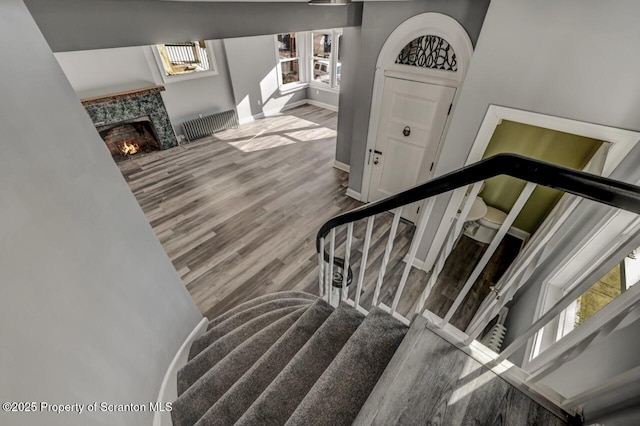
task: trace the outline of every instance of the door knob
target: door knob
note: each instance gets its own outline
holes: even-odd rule
[[[409,126],[405,126],[402,132],[405,137],[409,136],[411,132],[411,130]]]

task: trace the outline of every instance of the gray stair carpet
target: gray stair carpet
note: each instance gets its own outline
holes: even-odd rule
[[[212,425],[233,425],[254,402],[267,387],[271,383],[329,316],[334,309],[319,298],[274,345],[214,404],[196,424],[197,426]]]
[[[333,312],[305,345],[300,350],[236,423],[236,425],[280,425],[284,424],[305,396],[362,322],[365,317],[353,308],[342,304]]]
[[[221,337],[188,362],[177,374],[178,394],[180,395],[216,364],[234,349],[259,331],[283,317],[301,308],[301,306],[290,306],[271,311],[263,314],[241,325],[225,335]]]
[[[339,353],[310,390],[286,423],[288,426],[309,424],[311,420],[314,425],[351,425],[406,334],[409,328],[379,308],[373,308]]]
[[[300,317],[307,310],[306,306],[294,311],[281,318],[259,331],[230,352],[211,368],[180,396],[173,406],[180,415],[173,419],[174,426],[192,425],[256,362]]]
[[[218,339],[231,331],[253,319],[266,313],[285,307],[309,305],[312,301],[305,298],[279,298],[266,301],[260,304],[254,305],[231,316],[210,329],[205,333],[193,342],[192,346],[189,353],[189,361],[196,356],[203,350],[208,347]]]
[[[311,303],[318,297],[308,293],[292,291],[286,291],[280,292],[271,293],[252,299],[237,306],[221,314],[209,322],[208,329],[210,329],[234,315],[238,313],[253,307],[268,301],[279,299],[308,299]]]

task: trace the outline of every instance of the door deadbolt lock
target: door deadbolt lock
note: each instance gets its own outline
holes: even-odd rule
[[[374,155],[374,162],[373,160],[374,165],[375,165],[379,164],[382,153],[381,151],[375,150],[373,151]]]
[[[410,135],[411,131],[410,127],[409,126],[405,126],[402,132],[405,137],[408,137]]]

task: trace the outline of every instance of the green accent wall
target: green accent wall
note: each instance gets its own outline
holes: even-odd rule
[[[602,144],[602,141],[539,127],[504,120],[496,129],[484,154],[483,159],[501,153],[514,153],[576,169],[583,169]],[[538,186],[534,191],[515,221],[513,226],[533,234],[562,196],[563,192],[546,187]],[[484,190],[480,194],[487,205],[509,212],[527,182],[507,176],[497,176],[486,181]]]

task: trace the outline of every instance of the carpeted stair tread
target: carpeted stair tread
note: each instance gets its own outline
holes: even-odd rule
[[[236,425],[280,425],[284,424],[317,380],[363,321],[364,316],[354,309],[343,304],[336,308],[333,312],[305,345],[300,350],[237,422]]]
[[[319,298],[304,313],[266,353],[212,406],[198,422],[196,426],[215,425],[231,425],[235,423],[285,367],[289,362],[321,326],[333,311],[332,307]]]
[[[307,299],[312,302],[318,297],[305,292],[291,291],[279,292],[271,293],[252,299],[241,304],[219,315],[211,321],[208,326],[208,330],[238,313],[268,301],[279,299],[284,299],[288,298],[297,299]]]
[[[294,306],[299,306],[308,305],[313,302],[305,298],[283,298],[266,301],[263,303],[256,305],[235,314],[210,329],[197,339],[193,343],[189,353],[189,360],[192,359],[218,339],[232,331],[236,328],[259,316],[277,309]]]
[[[180,395],[223,358],[234,349],[259,331],[286,315],[308,305],[300,306],[299,305],[286,307],[271,311],[263,314],[236,328],[216,341],[188,362],[178,373],[177,377],[178,391],[178,395]]]
[[[426,317],[416,313],[407,333],[390,361],[363,405],[353,424],[365,426],[373,424],[379,409],[381,401],[383,401],[387,395],[389,389],[393,384],[403,365],[410,356],[420,338],[427,323]]]
[[[294,311],[281,318],[259,331],[230,352],[210,369],[183,393],[174,403],[172,413],[174,426],[193,426],[211,406],[281,337],[305,312],[309,308],[305,306]]]
[[[369,314],[298,406],[287,422],[288,426],[309,424],[311,418],[314,425],[351,425],[355,419],[407,332],[409,328],[379,308],[373,308]]]

